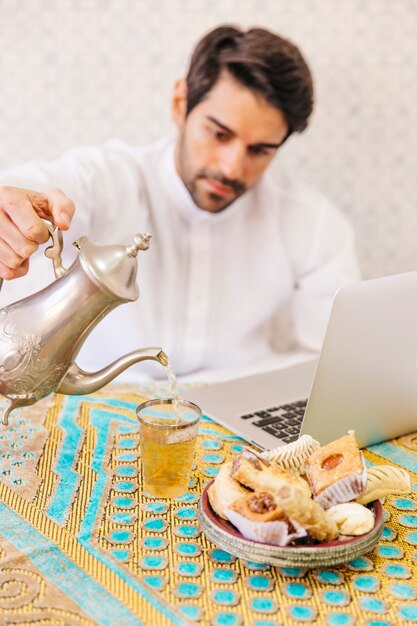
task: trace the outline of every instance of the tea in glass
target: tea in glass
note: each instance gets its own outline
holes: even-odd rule
[[[171,398],[151,400],[137,406],[137,412],[140,428],[140,435],[141,455],[145,489],[152,495],[159,497],[177,497],[184,494],[188,489],[191,470],[195,452],[201,409],[193,403],[184,400]]]

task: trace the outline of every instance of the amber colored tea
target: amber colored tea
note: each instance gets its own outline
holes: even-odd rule
[[[185,493],[188,489],[191,469],[195,452],[198,429],[198,426],[191,426],[185,431],[176,431],[171,429],[157,430],[150,426],[142,425],[141,447],[142,467],[143,467],[145,487],[148,492],[157,497],[176,497]]]
[[[144,487],[151,495],[168,498],[183,495],[188,489],[192,465],[196,446],[201,409],[193,403],[180,399],[169,398],[149,400],[137,407],[137,415],[139,420],[142,467],[144,482]]]

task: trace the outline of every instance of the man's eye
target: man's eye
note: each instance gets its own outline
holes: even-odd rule
[[[229,134],[223,131],[217,130],[214,131],[214,136],[218,141],[223,142],[227,141],[229,138]]]
[[[266,147],[261,145],[254,145],[248,147],[248,152],[253,155],[263,155],[268,156],[271,152],[271,148]]]

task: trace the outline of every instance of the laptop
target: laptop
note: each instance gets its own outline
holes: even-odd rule
[[[269,449],[295,441],[301,434],[309,434],[323,445],[353,430],[360,448],[412,432],[417,430],[417,271],[345,285],[339,290],[335,297],[320,357],[288,367],[189,389],[186,398],[201,406],[203,413],[260,448]]]

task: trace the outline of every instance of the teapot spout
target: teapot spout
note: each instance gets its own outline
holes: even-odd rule
[[[4,406],[2,411],[0,411],[1,420],[4,426],[8,426],[9,422],[9,415],[14,409],[18,407],[33,404],[30,401],[26,402],[19,399],[13,398],[8,398]]]
[[[138,362],[146,360],[153,360],[157,361],[164,366],[168,366],[168,358],[161,348],[155,348],[151,348],[135,350],[118,359],[104,368],[96,372],[85,372],[74,363],[70,367],[56,390],[57,393],[68,395],[82,395],[92,393],[102,388],[130,366]]]

